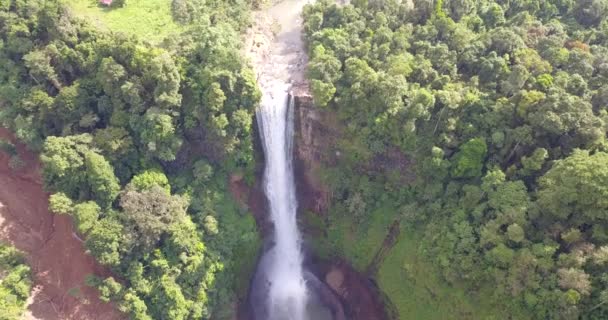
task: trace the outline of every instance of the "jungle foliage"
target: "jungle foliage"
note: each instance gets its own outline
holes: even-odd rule
[[[467,291],[485,295],[507,312],[495,315],[540,319],[604,319],[608,317],[608,258],[608,206],[606,201],[608,181],[608,147],[606,140],[608,101],[608,2],[604,0],[563,1],[557,0],[474,1],[470,0],[353,0],[350,5],[340,6],[325,0],[304,8],[305,30],[310,58],[308,76],[316,105],[335,111],[341,120],[344,138],[339,142],[337,164],[326,169],[327,180],[333,189],[335,205],[331,211],[360,221],[359,232],[370,222],[383,220],[375,215],[396,215],[398,220],[423,234],[418,247],[439,269],[443,280],[455,286],[464,285]],[[377,209],[387,204],[399,208],[395,213]]]
[[[251,254],[238,254],[244,252],[256,252],[258,242],[253,220],[231,198],[226,185],[230,174],[251,178],[253,165],[251,130],[253,111],[260,97],[253,74],[239,55],[239,34],[246,22],[250,3],[245,1],[174,1],[174,16],[188,25],[187,32],[154,45],[144,39],[116,31],[100,30],[71,14],[71,10],[56,0],[11,0],[0,2],[0,125],[10,129],[34,151],[40,152],[45,186],[51,194],[50,207],[54,212],[71,216],[90,253],[101,263],[110,268],[119,279],[89,279],[102,292],[102,299],[115,301],[120,309],[134,319],[226,319],[231,317],[238,294],[234,275],[251,263]],[[182,9],[183,2],[197,9]]]
[[[29,297],[32,285],[30,268],[25,262],[25,260],[21,253],[13,247],[0,242],[0,311],[1,309],[0,320],[16,320],[21,319],[24,311],[27,298]]]

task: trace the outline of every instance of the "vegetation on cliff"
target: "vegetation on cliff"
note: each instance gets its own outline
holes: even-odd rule
[[[606,141],[608,114],[608,1],[604,0],[498,0],[353,0],[351,5],[339,6],[328,0],[304,8],[305,30],[310,59],[308,77],[316,105],[336,113],[343,133],[334,151],[336,162],[322,171],[333,196],[326,237],[319,237],[321,253],[345,255],[357,269],[374,275],[402,318],[459,318],[608,319],[608,145]],[[111,7],[92,6],[82,0],[10,0],[0,2],[0,125],[10,129],[33,150],[39,152],[52,211],[70,216],[88,251],[102,264],[112,269],[117,278],[89,279],[106,301],[112,301],[133,319],[230,319],[242,284],[237,276],[252,263],[258,243],[253,220],[234,202],[227,190],[228,177],[253,180],[252,117],[260,97],[253,73],[240,56],[240,34],[249,24],[249,8],[261,5],[261,0],[185,0],[115,1]],[[29,291],[28,269],[11,249],[0,247],[0,308],[17,318]],[[20,165],[12,144],[0,141],[0,150],[12,154],[15,167]]]
[[[338,144],[337,165],[326,168],[325,174],[334,196],[328,240],[363,269],[379,263],[378,279],[402,318],[413,316],[408,293],[399,290],[400,281],[407,288],[412,275],[428,277],[420,271],[418,257],[437,267],[424,270],[436,273],[454,289],[466,292],[481,308],[449,314],[462,318],[472,318],[599,319],[608,318],[608,283],[605,277],[608,247],[608,208],[605,200],[608,181],[608,148],[606,141],[608,94],[608,2],[601,0],[567,1],[437,1],[357,0],[344,7],[322,0],[305,8],[305,30],[310,57],[308,76],[316,105],[335,111],[343,123],[344,138]],[[401,221],[402,233],[396,245],[380,259],[375,256],[393,221]],[[415,249],[400,242],[414,239],[418,242]],[[485,313],[486,304],[495,311]],[[432,288],[431,296],[442,295]]]
[[[10,129],[33,150],[40,152],[45,186],[51,194],[50,207],[56,213],[70,215],[89,252],[101,263],[111,268],[119,279],[89,279],[101,291],[103,299],[115,301],[120,309],[134,319],[226,319],[232,316],[237,295],[234,275],[253,262],[258,240],[253,221],[232,199],[227,189],[228,175],[233,174],[251,179],[253,164],[251,131],[253,110],[260,97],[253,74],[239,55],[239,34],[246,25],[250,3],[246,1],[166,1],[174,31],[184,31],[177,37],[145,39],[146,30],[125,33],[116,27],[126,25],[132,17],[118,13],[129,6],[100,9],[107,25],[101,28],[87,22],[89,16],[53,0],[12,0],[0,2],[0,125]]]

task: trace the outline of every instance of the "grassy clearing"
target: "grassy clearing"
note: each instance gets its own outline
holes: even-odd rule
[[[141,37],[143,39],[156,44],[169,35],[181,33],[185,28],[173,22],[171,12],[171,0],[128,0],[127,5],[122,8],[108,8],[104,6],[100,6],[98,0],[63,0],[73,11],[75,15],[88,20],[98,27],[107,29],[113,32],[120,32]]]
[[[318,253],[323,257],[333,257],[338,256],[346,258],[357,270],[364,271],[372,261],[376,253],[380,248],[388,232],[388,229],[394,218],[396,210],[391,206],[387,204],[373,211],[366,219],[365,223],[358,223],[350,216],[346,214],[330,213],[330,220],[328,223],[327,238],[317,238],[313,239],[313,246]]]
[[[419,236],[414,230],[406,229],[401,231],[397,244],[393,247],[380,267],[377,277],[378,283],[383,292],[387,295],[397,310],[398,319],[416,319],[441,320],[446,319],[463,320],[467,319],[494,320],[508,319],[512,315],[502,310],[501,306],[494,305],[491,300],[492,288],[483,288],[474,296],[469,295],[463,288],[448,285],[440,278],[438,270],[428,261],[424,258],[417,245]],[[528,318],[524,316],[513,319],[523,319]]]
[[[422,232],[414,229],[402,229],[396,244],[388,253],[378,270],[376,280],[380,288],[395,308],[396,319],[453,320],[477,319],[482,320],[506,320],[510,315],[514,319],[525,319],[530,317],[525,315],[514,315],[492,301],[492,287],[479,288],[474,295],[468,294],[464,287],[448,285],[441,277],[439,270],[424,256],[419,247]],[[397,213],[390,204],[386,204],[370,214],[368,223],[364,225],[355,223],[348,215],[332,212],[325,226],[328,237],[313,237],[312,244],[316,253],[323,258],[341,257],[347,260],[359,271],[365,271],[377,251],[381,246]],[[306,218],[309,226],[319,231],[321,222],[315,214],[308,214]]]

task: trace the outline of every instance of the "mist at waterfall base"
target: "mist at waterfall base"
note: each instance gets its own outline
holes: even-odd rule
[[[331,313],[321,305],[314,293],[312,284],[320,282],[312,274],[303,269],[302,239],[298,229],[296,216],[297,206],[292,159],[294,129],[293,124],[294,104],[289,94],[290,84],[275,83],[265,90],[260,106],[256,114],[260,136],[265,156],[264,188],[268,203],[269,214],[274,227],[272,245],[264,254],[259,263],[254,286],[258,296],[252,299],[252,306],[255,310],[256,320],[312,320],[331,319]]]

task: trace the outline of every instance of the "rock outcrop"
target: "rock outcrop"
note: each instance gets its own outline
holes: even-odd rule
[[[295,145],[294,152],[296,185],[300,210],[308,210],[320,214],[325,213],[328,208],[331,195],[329,190],[324,185],[320,178],[321,168],[334,163],[338,155],[333,147],[338,136],[337,127],[335,117],[332,113],[315,107],[312,97],[305,88],[297,88],[293,91],[295,102]]]
[[[335,166],[340,154],[335,148],[340,135],[340,124],[337,119],[335,113],[329,110],[316,107],[311,96],[305,87],[299,87],[294,89],[292,93],[295,100],[295,140],[294,155],[295,173],[299,210],[303,211],[308,210],[320,215],[326,215],[332,197],[331,192],[321,179],[323,168]],[[357,272],[347,263],[340,259],[328,261],[320,261],[312,258],[309,266],[318,279],[322,279],[325,286],[339,298],[346,318],[353,320],[381,320],[388,319],[381,294],[376,286],[365,274]],[[334,313],[336,319],[340,319],[341,312]],[[327,299],[329,305],[337,305],[333,303]]]

